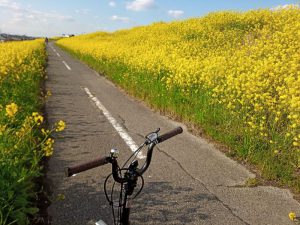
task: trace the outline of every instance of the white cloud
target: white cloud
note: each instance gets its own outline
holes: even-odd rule
[[[34,18],[39,20],[48,19],[55,19],[61,21],[73,21],[74,19],[73,17],[52,12],[51,13],[30,9],[32,8],[25,8],[17,2],[13,2],[6,0],[0,0],[0,9],[2,9],[5,11],[9,12],[12,16],[12,18],[21,18],[26,19],[26,18],[30,19]]]
[[[122,17],[115,15],[113,15],[110,19],[114,21],[128,22],[131,20],[127,17]]]
[[[59,26],[63,26],[67,21],[67,27],[71,24],[68,22],[74,22],[75,20],[73,17],[55,12],[46,12],[32,9],[29,5],[25,6],[15,1],[7,0],[0,0],[0,13],[3,17],[0,17],[0,23],[3,28],[3,32],[19,34],[23,33],[26,34],[39,36],[40,35],[48,34],[51,32],[56,32],[58,26],[54,26],[53,24],[59,24]]]
[[[283,5],[279,5],[275,7],[271,8],[271,10],[275,11],[287,9],[298,8],[300,8],[299,4],[287,4]]]
[[[79,14],[84,14],[85,15],[89,13],[90,11],[90,9],[78,9],[74,11]]]
[[[136,11],[140,11],[154,8],[155,7],[155,3],[154,0],[134,0],[136,1],[128,2],[127,3],[126,8],[129,10]]]
[[[168,13],[168,15],[172,17],[177,18],[183,15],[184,13],[184,11],[180,10],[169,10]]]
[[[0,8],[13,11],[18,11],[22,10],[19,4],[15,2],[11,2],[7,0],[0,0]]]
[[[109,6],[114,7],[116,6],[116,3],[114,1],[110,1],[109,4]]]

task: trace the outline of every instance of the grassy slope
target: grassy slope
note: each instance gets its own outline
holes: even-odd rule
[[[295,152],[287,151],[279,155],[274,153],[269,142],[258,136],[251,134],[248,130],[243,120],[242,115],[233,114],[229,112],[225,105],[217,104],[211,96],[212,90],[199,86],[190,86],[187,90],[177,85],[172,85],[170,89],[161,78],[170,76],[168,73],[161,70],[159,74],[155,74],[148,70],[133,66],[117,58],[101,57],[97,57],[87,51],[74,50],[66,44],[69,40],[59,42],[59,45],[78,58],[82,60],[99,72],[104,74],[109,78],[131,94],[146,101],[150,106],[184,121],[192,127],[196,127],[210,136],[215,140],[225,144],[229,148],[228,154],[238,159],[245,160],[255,165],[259,169],[262,176],[267,179],[275,181],[282,185],[288,185],[298,191],[300,191],[300,182],[299,175],[295,169]],[[149,27],[136,28],[131,30],[118,32],[111,34],[96,33],[88,36],[84,36],[73,39],[69,39],[70,43],[78,41],[82,47],[86,43],[90,45],[94,43],[107,43],[103,51],[107,51],[107,55],[110,56],[108,48],[114,44],[126,45],[126,42],[136,42],[138,46],[142,46],[140,38],[145,39],[148,32],[163,32],[156,29],[159,24],[153,27]],[[218,13],[215,18],[217,27],[207,27],[210,33],[212,29],[228,31],[226,38],[235,38],[235,36],[248,35],[246,30],[256,26],[260,33],[262,20],[268,18],[269,14],[264,18],[257,19],[255,12],[253,17],[244,23],[228,21],[225,28],[222,21],[220,22]],[[170,25],[166,24],[161,25],[167,32],[176,28],[176,23],[171,23]],[[222,38],[220,43],[213,40],[210,47],[219,46],[223,39]],[[179,43],[182,39],[170,41],[175,45]],[[140,31],[144,36],[137,37],[133,36]],[[189,38],[192,42],[195,37],[186,36],[183,38]],[[217,47],[216,51],[222,52],[222,47]],[[234,54],[235,48],[228,51]],[[245,39],[239,40],[233,39],[238,42]],[[231,44],[226,43],[229,47],[230,48]],[[90,39],[85,42],[86,38]],[[195,31],[194,35],[198,35]]]

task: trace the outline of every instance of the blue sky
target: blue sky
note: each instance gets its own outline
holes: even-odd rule
[[[298,4],[299,0],[238,0],[212,0],[208,1],[186,0],[91,0],[0,0],[0,32],[15,34],[22,34],[34,36],[57,36],[63,34],[79,34],[92,32],[101,30],[104,31],[113,31],[121,29],[125,29],[137,26],[150,24],[159,21],[169,21],[186,19],[192,17],[201,17],[212,11],[230,10],[243,11],[261,8],[272,8],[289,4]]]

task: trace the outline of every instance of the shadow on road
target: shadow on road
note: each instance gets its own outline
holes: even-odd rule
[[[143,224],[147,221],[147,224],[186,224],[191,223],[195,224],[196,221],[211,219],[199,205],[204,204],[209,201],[217,201],[216,196],[205,194],[196,194],[195,190],[189,187],[176,187],[168,182],[151,182],[147,183],[141,195],[137,198],[133,204],[132,221],[136,224]]]
[[[193,194],[196,192],[192,188],[186,187],[177,187],[173,186],[168,182],[148,182],[145,186],[140,196],[133,200],[130,218],[131,218],[131,224],[190,224],[200,224],[195,221],[202,221],[209,220],[210,216],[205,213],[204,207],[199,207],[199,205],[205,204],[210,201],[218,201],[214,196],[205,194]],[[104,220],[108,224],[113,224],[111,209],[105,198],[104,192],[102,190],[104,179],[103,177],[99,180],[90,179],[86,184],[72,184],[66,191],[66,199],[60,202],[55,203],[55,210],[59,212],[59,216],[55,217],[60,219],[51,223],[56,225],[61,224],[90,224],[100,219]],[[70,214],[66,216],[65,212],[70,212]]]

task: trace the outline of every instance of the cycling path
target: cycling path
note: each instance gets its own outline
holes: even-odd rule
[[[46,105],[46,110],[50,124],[58,120],[65,120],[68,128],[56,138],[54,155],[49,161],[48,177],[51,181],[52,203],[48,210],[53,225],[83,225],[101,219],[112,225],[110,205],[106,202],[103,190],[103,185],[105,178],[111,171],[110,165],[94,169],[70,178],[64,177],[64,167],[72,165],[99,156],[105,156],[113,146],[120,150],[120,159],[124,160],[132,153],[129,147],[114,128],[119,125],[127,135],[125,139],[131,138],[137,144],[141,143],[145,134],[160,127],[163,133],[179,125],[184,126],[154,112],[148,108],[144,104],[129,97],[102,76],[98,74],[51,43],[47,47],[49,58],[47,71],[48,77],[45,87],[53,92]],[[264,186],[252,187],[244,187],[245,181],[255,176],[241,165],[228,158],[211,144],[204,140],[191,134],[184,127],[184,133],[157,146],[149,169],[145,174],[145,186],[141,195],[133,202],[131,218],[133,224],[205,224],[237,225],[250,224],[261,225],[265,224],[280,225],[295,224],[287,217],[290,211],[300,212],[300,206],[289,191],[273,187]],[[59,193],[65,196],[64,200],[58,200]]]

